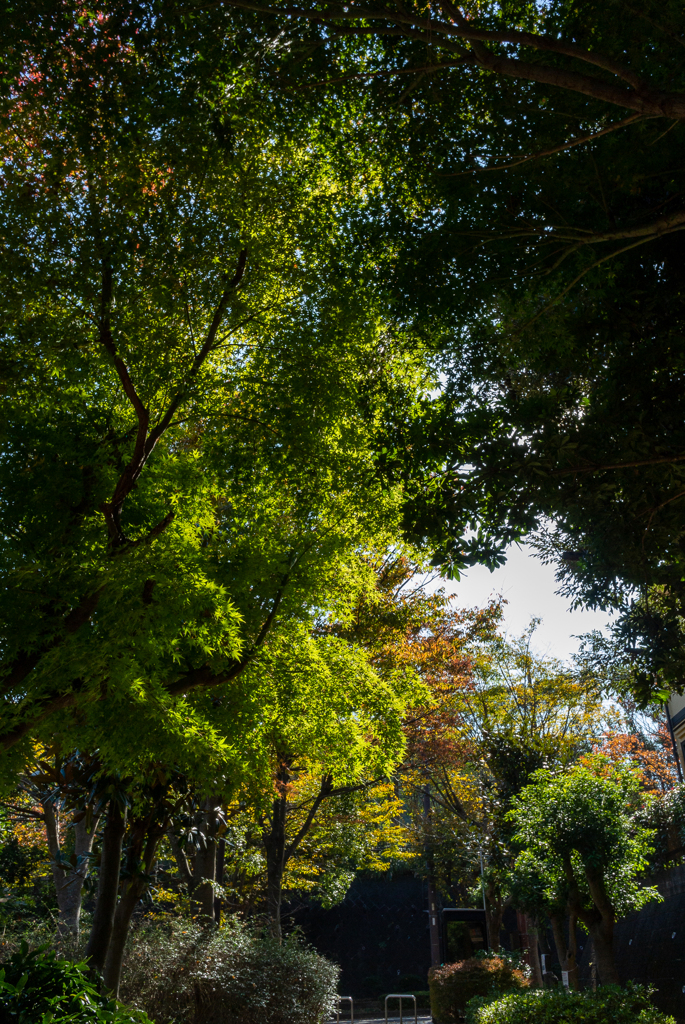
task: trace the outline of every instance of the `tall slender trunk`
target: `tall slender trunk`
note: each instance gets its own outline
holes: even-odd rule
[[[500,887],[492,882],[485,887],[485,907],[488,935],[489,948],[494,952],[500,952],[500,937],[504,912],[511,902],[511,897],[502,898]]]
[[[110,991],[114,998],[118,998],[125,947],[133,913],[140,899],[148,888],[148,878],[154,866],[157,848],[163,833],[161,829],[153,829],[147,837],[142,864],[134,864],[138,859],[140,846],[132,848],[129,867],[138,871],[125,885],[115,911],[111,935],[104,968],[103,977],[105,988]]]
[[[285,789],[273,802],[271,819],[269,832],[264,836],[264,845],[266,854],[267,872],[267,910],[271,932],[274,938],[280,942],[282,937],[281,920],[282,886],[285,863],[287,795]]]
[[[532,971],[534,986],[538,988],[543,988],[543,983],[542,972],[538,944],[538,930],[535,922],[531,916],[525,915],[526,929],[529,945],[529,961]]]
[[[91,931],[85,955],[93,971],[100,973],[104,965],[111,937],[119,885],[123,839],[126,827],[125,815],[116,799],[112,799],[109,804],[102,842],[102,854],[96,903]]]
[[[169,842],[172,850],[182,882],[186,885],[189,894],[193,889],[193,875],[186,852],[177,836],[170,832],[168,835]]]
[[[84,882],[89,872],[89,858],[98,822],[97,816],[92,822],[90,831],[87,827],[85,818],[73,823],[75,864],[68,867],[61,866],[61,851],[59,809],[52,800],[45,799],[42,804],[46,828],[48,848],[52,861],[52,873],[56,891],[58,910],[57,930],[60,936],[78,939],[79,935],[80,917]]]
[[[223,886],[224,880],[225,849],[226,841],[223,836],[218,842],[217,847],[216,872],[216,880],[219,885]],[[219,896],[215,896],[214,905],[214,915],[216,924],[219,925],[221,921],[222,903],[222,898]]]
[[[214,920],[215,914],[215,901],[214,884],[216,880],[217,856],[217,844],[216,835],[218,827],[217,802],[213,799],[208,799],[203,808],[202,819],[202,826],[205,839],[204,849],[198,850],[196,854],[193,875],[193,902],[195,913],[205,919]]]
[[[435,864],[431,836],[431,808],[430,787],[426,786],[423,796],[424,822],[424,834],[425,838],[424,847],[428,872],[427,886],[428,890],[428,916],[431,957],[431,963],[433,967],[440,965],[442,959],[441,952],[438,900],[435,881]]]

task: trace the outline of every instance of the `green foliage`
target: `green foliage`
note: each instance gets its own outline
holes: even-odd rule
[[[685,784],[679,783],[663,794],[648,801],[635,813],[634,821],[642,827],[652,831],[654,851],[650,858],[651,863],[655,869],[667,865],[670,855],[679,856],[682,848],[685,844]]]
[[[685,26],[682,3],[653,0],[634,9],[617,0],[469,4],[458,25],[448,4],[432,8],[428,24],[418,1],[396,10],[381,0],[372,0],[360,18],[324,3],[320,22],[276,15],[281,5],[255,5],[263,21],[289,38],[291,47],[270,66],[270,86],[280,79],[323,83],[344,103],[363,81],[368,152],[377,140],[388,154],[383,213],[403,251],[392,278],[396,307],[440,347],[447,386],[441,395],[423,403],[419,415],[394,420],[382,466],[389,479],[408,483],[403,523],[409,537],[434,540],[444,571],[454,574],[474,560],[500,563],[505,543],[545,523],[544,555],[556,565],[563,590],[581,605],[619,608],[618,639],[634,658],[632,685],[642,700],[682,681],[685,660],[682,513],[685,484],[683,208],[684,87],[680,42]],[[646,96],[654,88],[662,98],[656,108]],[[668,115],[663,103],[667,94],[676,105]]]
[[[40,862],[46,858],[44,849],[36,845],[28,846],[20,844],[16,836],[10,836],[0,847],[0,879],[12,885],[26,883]]]
[[[188,919],[162,925],[143,926],[133,934],[124,969],[121,995],[128,1001],[145,1009],[158,1024],[211,1021],[217,1024],[318,1024],[332,1008],[337,991],[338,967],[304,945],[297,934],[291,934],[281,945],[235,918],[231,918],[219,929],[202,929]]]
[[[493,955],[485,957],[475,957],[455,963],[431,968],[428,975],[431,1001],[431,1011],[433,1018],[441,1024],[453,1024],[460,1019],[468,1002],[476,995],[484,996],[526,986],[528,982],[523,973],[503,957]]]
[[[277,625],[330,610],[330,583],[343,575],[345,556],[397,533],[399,492],[382,489],[374,468],[380,432],[391,414],[410,407],[431,379],[405,329],[393,330],[384,296],[370,283],[389,257],[382,245],[360,246],[350,219],[375,189],[355,163],[335,160],[320,123],[299,123],[264,100],[237,53],[224,16],[185,23],[112,3],[101,16],[67,7],[54,22],[37,3],[9,22],[14,45],[0,101],[0,131],[12,157],[4,167],[0,204],[3,343],[0,404],[2,519],[0,619],[4,705],[2,743],[20,762],[35,731],[48,743],[57,730],[63,748],[98,749],[103,763],[119,769],[137,759],[171,762],[211,782],[220,766],[240,777],[240,749],[225,738],[246,720],[246,709],[234,706],[230,724],[203,690],[236,680]],[[31,84],[38,61],[45,92]]]
[[[586,927],[596,913],[621,916],[659,897],[657,889],[640,885],[639,877],[645,871],[652,848],[653,833],[633,820],[639,794],[639,780],[633,771],[612,767],[598,756],[588,764],[577,764],[559,775],[543,769],[533,774],[533,782],[514,798],[508,817],[516,827],[515,839],[521,851],[515,865],[520,898],[530,906],[564,907],[568,901]]]
[[[2,964],[0,971],[0,1015],[4,1021],[20,1024],[131,1024],[152,1024],[143,1012],[128,1009],[100,994],[87,972],[87,964],[57,959],[54,953],[41,948],[30,951],[24,942],[21,948]]]
[[[597,992],[538,990],[495,997],[477,997],[471,1000],[466,1009],[466,1024],[606,1024],[610,1021],[614,1024],[675,1024],[673,1018],[658,1011],[650,1001],[650,990],[630,983],[626,990],[612,985],[600,987]]]

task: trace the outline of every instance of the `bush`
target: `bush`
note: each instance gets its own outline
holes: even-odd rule
[[[494,955],[486,957],[475,957],[455,963],[433,968],[429,971],[429,982],[432,1018],[440,1024],[452,1024],[461,1018],[467,1004],[474,996],[487,996],[496,993],[526,987],[529,983],[523,972],[515,967],[507,958]]]
[[[57,959],[54,953],[41,948],[29,952],[27,943],[23,943],[21,948],[2,964],[0,971],[0,1019],[8,1024],[87,1024],[99,1024],[106,1021],[112,1024],[152,1024],[144,1013],[127,1010],[99,993],[87,975],[87,964]]]
[[[121,991],[124,1000],[143,1009],[159,1024],[255,1024],[318,1024],[333,1008],[337,992],[338,967],[304,945],[297,935],[292,935],[280,945],[234,918],[220,928],[204,928],[191,921],[175,920],[162,925],[142,926],[133,933],[124,966]]]
[[[675,1024],[674,1019],[660,1012],[650,1002],[650,990],[641,986],[629,984],[626,990],[616,986],[603,986],[596,992],[573,992],[550,990],[533,990],[491,998],[476,997],[469,1002],[466,1013],[466,1024],[609,1024]]]

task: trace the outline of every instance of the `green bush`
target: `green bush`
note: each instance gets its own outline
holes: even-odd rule
[[[23,943],[21,949],[4,961],[0,968],[0,1018],[4,1024],[97,1024],[152,1024],[144,1013],[126,1009],[99,993],[87,975],[87,964],[57,959],[54,953],[41,948],[29,951],[27,943]]]
[[[464,1013],[467,1003],[475,996],[485,996],[526,987],[529,983],[523,972],[519,970],[506,958],[495,955],[484,957],[474,957],[452,964],[446,964],[429,970],[429,981],[431,1008],[433,1019],[440,1024],[454,1024]]]
[[[337,991],[338,967],[304,945],[297,935],[290,936],[280,945],[236,919],[230,919],[222,928],[204,928],[191,921],[177,919],[166,923],[140,927],[133,933],[125,960],[121,991],[123,1000],[143,1009],[159,1024],[266,1024],[319,1024],[332,1009]]]
[[[495,997],[475,997],[469,1003],[466,1010],[466,1024],[610,1024],[675,1024],[674,1019],[662,1013],[650,1003],[650,989],[630,984],[626,989],[611,985],[600,987],[597,992],[572,992],[552,990],[532,990]]]

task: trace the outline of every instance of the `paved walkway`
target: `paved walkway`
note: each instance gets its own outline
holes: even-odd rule
[[[376,1017],[372,1018],[364,1017],[357,1018],[355,1014],[354,1024],[385,1024],[385,1017]],[[430,1015],[418,1014],[418,1024],[432,1024],[432,1018]],[[403,1013],[403,1019],[404,1024],[413,1024],[414,1020],[414,1013]],[[388,1016],[388,1024],[400,1024],[400,1016]],[[341,1014],[340,1024],[349,1024],[349,1016],[343,1017]],[[335,1024],[335,1018],[329,1023],[327,1024]]]

